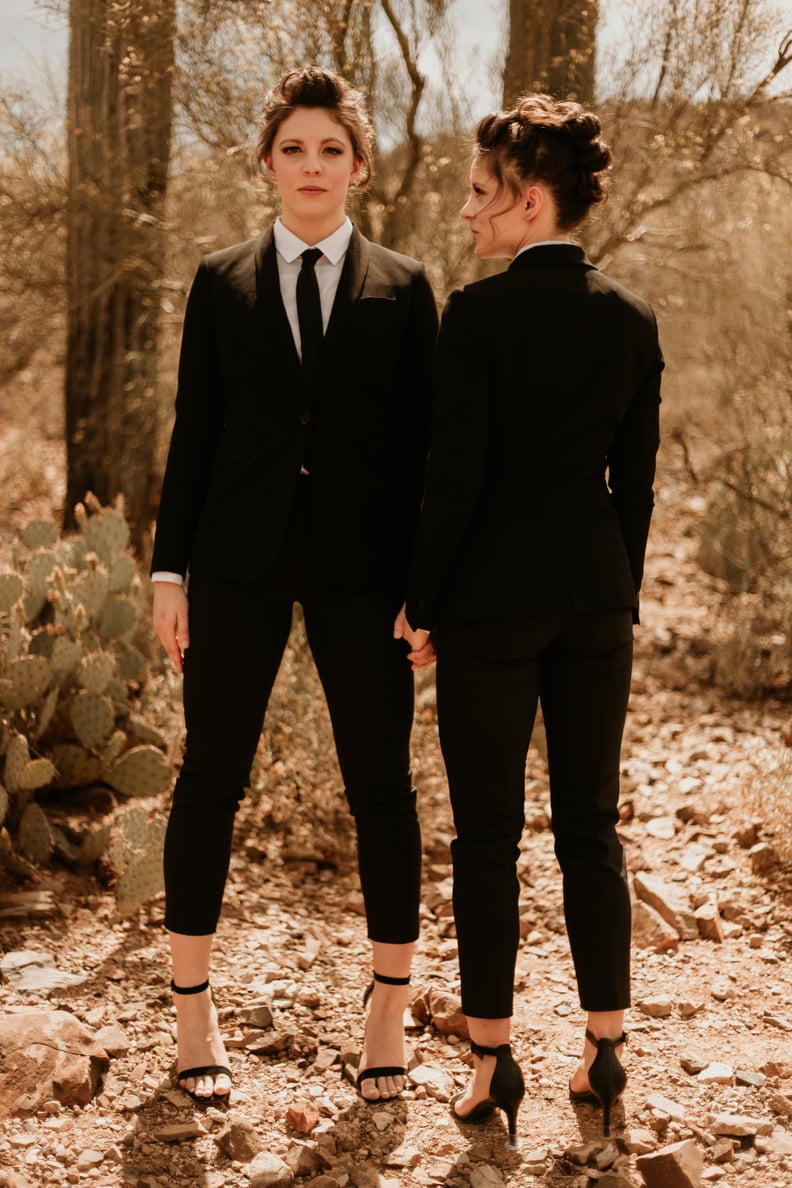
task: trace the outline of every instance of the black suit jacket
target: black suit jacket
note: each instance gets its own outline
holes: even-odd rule
[[[431,409],[431,372],[438,317],[431,289],[420,263],[371,243],[354,229],[321,352],[310,386],[305,381],[280,293],[272,229],[259,238],[212,254],[201,261],[187,302],[181,351],[175,419],[160,503],[151,568],[227,580],[255,580],[267,574],[278,557],[298,481],[310,481],[317,543],[325,576],[334,585],[347,590],[402,589],[422,491]],[[310,480],[298,478],[302,463],[310,468]]]
[[[408,619],[413,626],[428,628],[437,622],[515,619],[550,610],[596,611],[632,607],[636,620],[646,541],[652,509],[662,361],[654,315],[646,303],[596,270],[578,246],[557,244],[533,248],[516,257],[507,271],[453,293],[442,318],[437,354],[436,407],[425,494],[408,587]]]

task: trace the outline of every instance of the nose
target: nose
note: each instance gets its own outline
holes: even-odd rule
[[[321,162],[318,155],[306,154],[303,164],[303,168],[306,173],[316,173],[320,171]]]
[[[460,211],[460,218],[470,221],[474,216],[474,212],[469,209],[471,204],[471,199],[468,198]]]

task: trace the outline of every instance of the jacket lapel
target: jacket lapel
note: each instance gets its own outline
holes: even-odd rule
[[[355,227],[352,232],[327,329],[323,341],[315,373],[316,377],[327,376],[330,372],[356,301],[360,298],[368,272],[369,248],[368,242]]]
[[[271,227],[262,235],[256,250],[256,274],[257,296],[261,317],[272,326],[276,337],[280,345],[289,371],[297,383],[303,383],[303,373],[293,336],[281,295],[273,232]]]

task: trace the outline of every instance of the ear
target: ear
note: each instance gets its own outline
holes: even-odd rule
[[[529,185],[523,193],[522,200],[522,212],[525,219],[532,220],[536,218],[541,212],[545,203],[545,194],[543,188],[537,185]]]
[[[274,180],[275,174],[272,163],[273,159],[271,154],[263,157],[263,163],[266,168],[267,175]]]
[[[350,184],[355,185],[359,179],[362,169],[362,159],[358,157],[354,157],[353,164],[353,169],[350,178]]]

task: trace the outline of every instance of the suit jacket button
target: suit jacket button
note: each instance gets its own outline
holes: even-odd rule
[[[311,415],[310,411],[303,411],[300,415],[299,419],[301,424],[306,425],[311,422]]]

